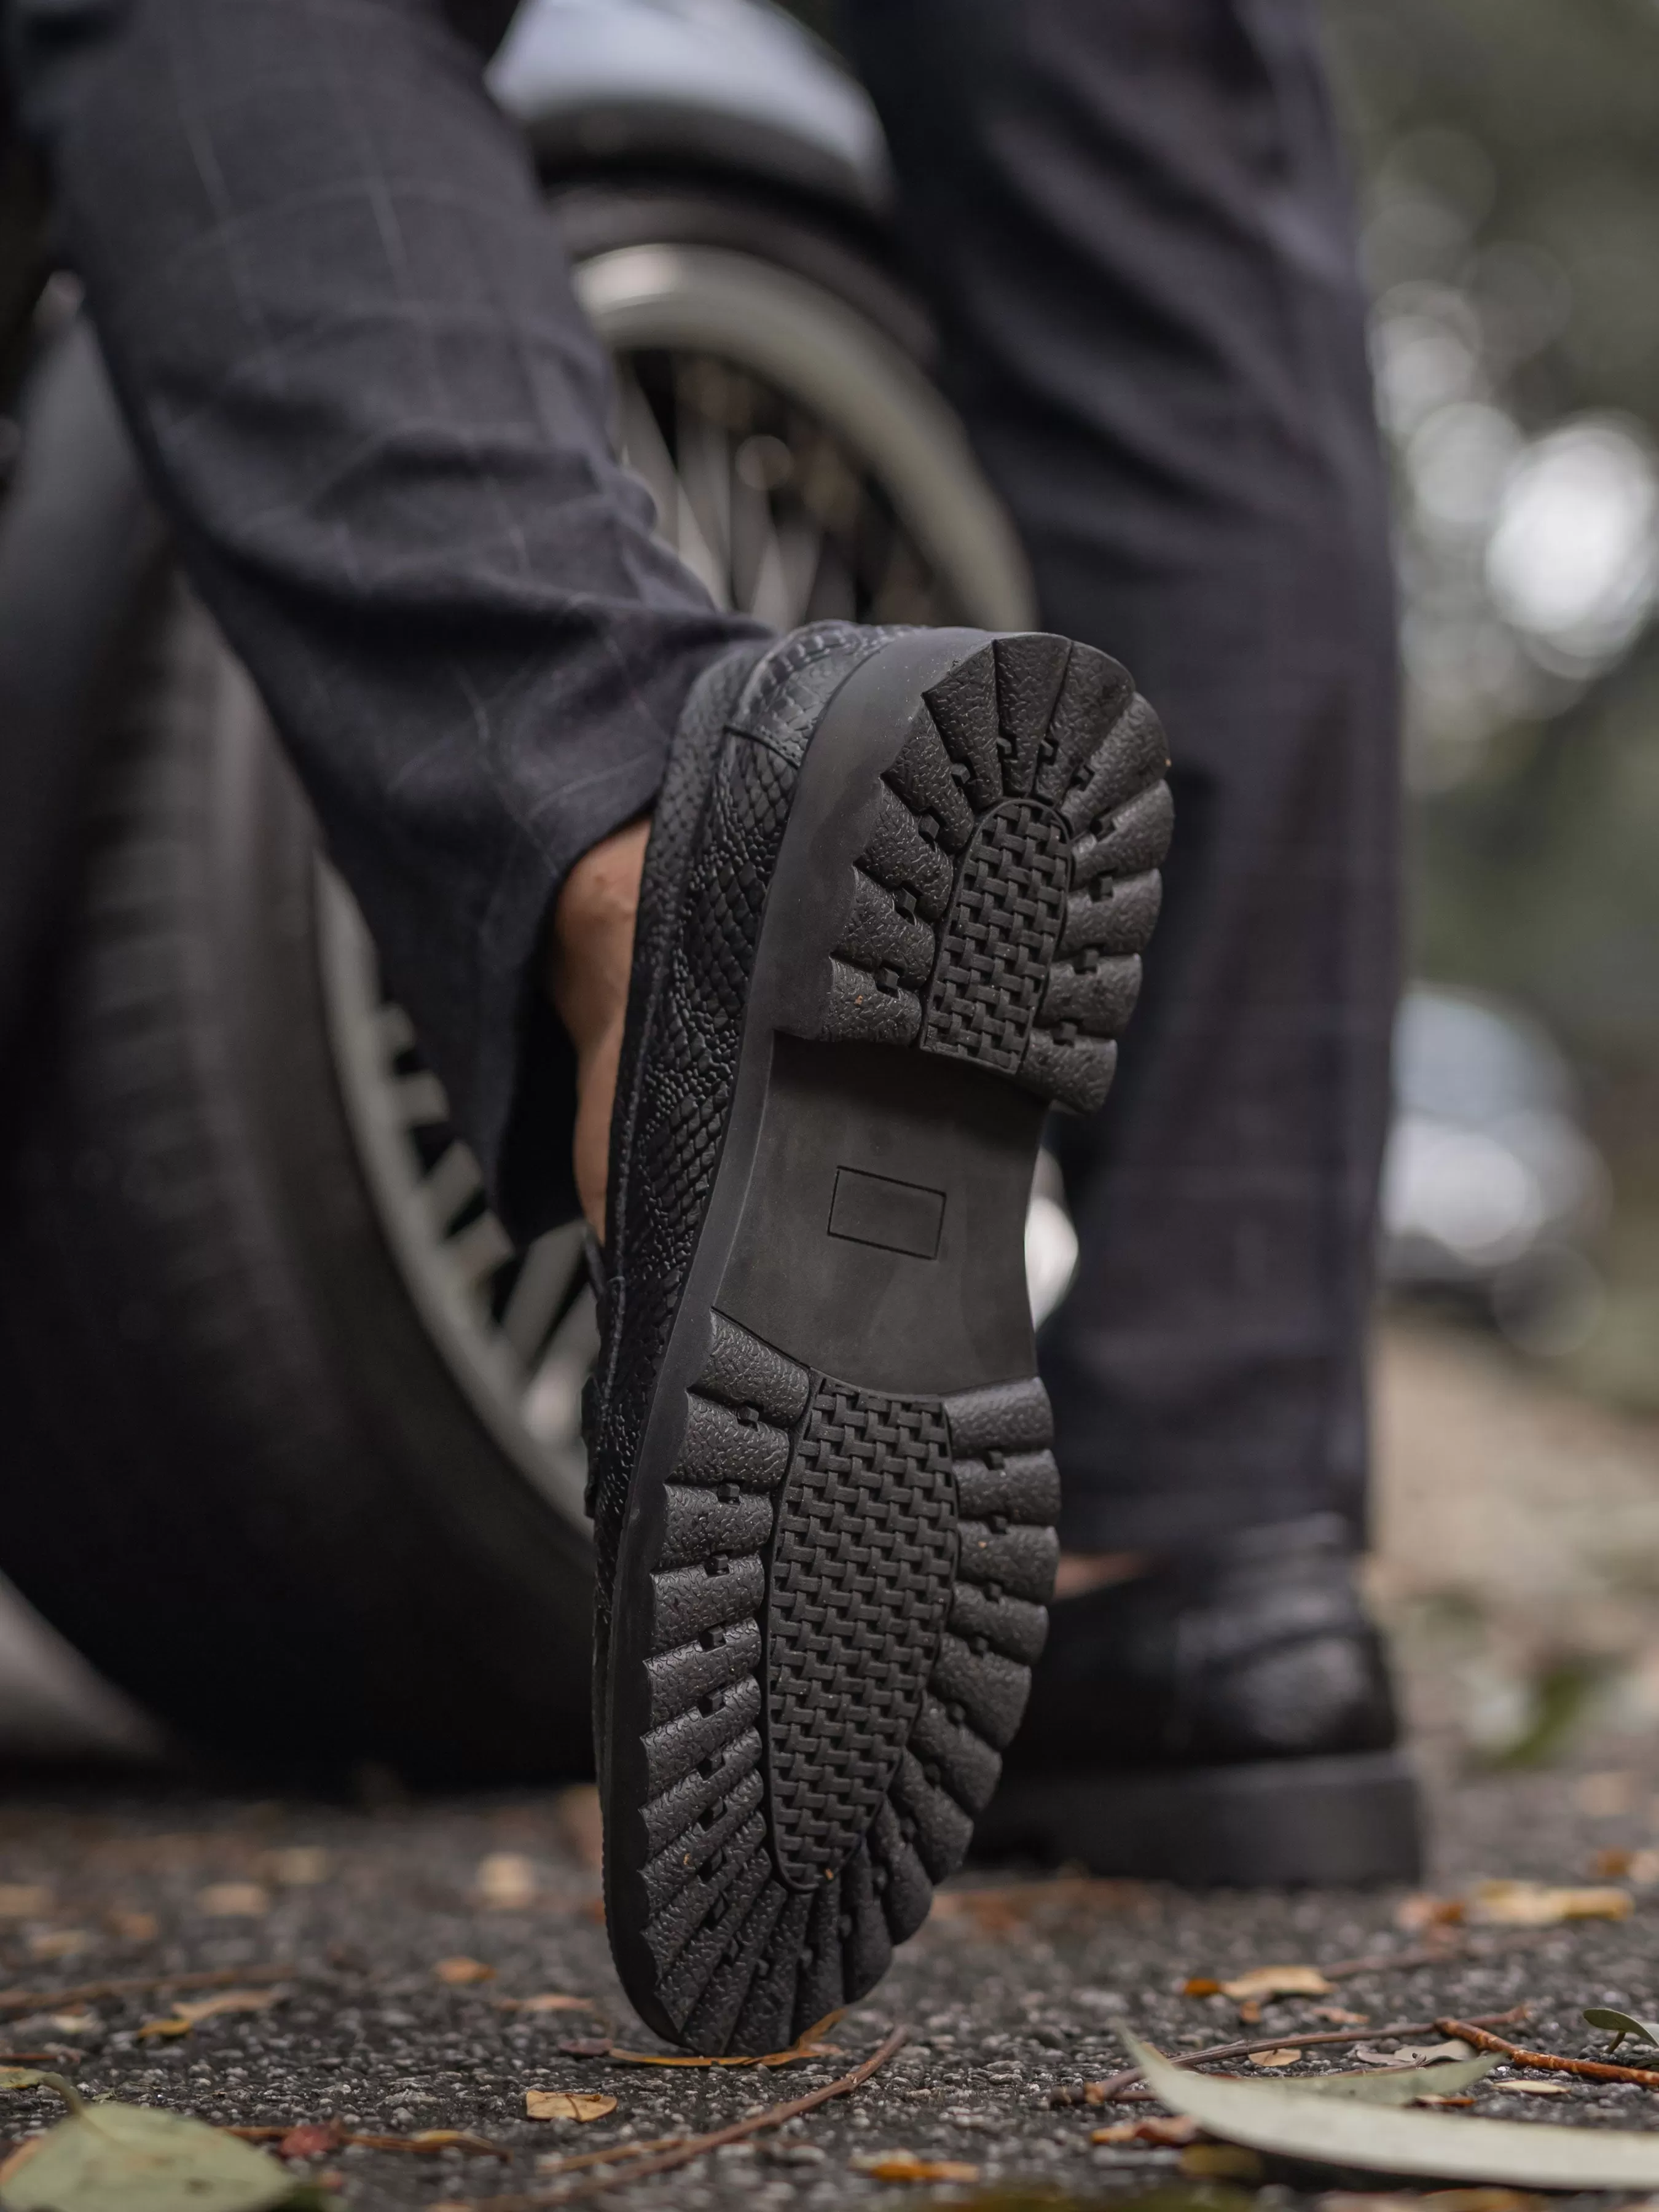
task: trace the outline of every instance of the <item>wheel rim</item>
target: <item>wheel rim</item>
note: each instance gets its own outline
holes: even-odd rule
[[[1024,628],[1030,620],[1030,582],[1015,539],[975,467],[955,417],[898,348],[841,301],[768,263],[720,249],[641,245],[598,255],[576,269],[577,292],[616,362],[619,446],[656,499],[660,532],[721,605],[754,612],[781,630],[818,618]],[[562,1226],[518,1253],[487,1206],[478,1165],[450,1123],[441,1085],[420,1056],[407,1016],[385,989],[374,945],[352,896],[335,872],[319,862],[316,890],[319,953],[328,1028],[348,1121],[391,1256],[438,1352],[502,1451],[564,1518],[585,1526],[580,1392],[598,1344],[592,1297],[585,1282],[580,1224]]]

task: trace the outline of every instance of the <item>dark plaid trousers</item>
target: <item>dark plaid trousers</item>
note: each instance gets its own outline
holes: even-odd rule
[[[946,386],[1029,550],[1046,624],[1123,658],[1165,718],[1175,757],[1179,826],[1144,996],[1106,1113],[1056,1132],[1084,1250],[1078,1285],[1044,1334],[1073,1547],[1164,1547],[1334,1507],[1359,1522],[1365,1450],[1362,1360],[1395,961],[1395,696],[1383,478],[1373,425],[1346,189],[1307,0],[848,0],[847,40],[888,125],[908,248],[940,324]],[[10,0],[13,64],[120,398],[194,580],[252,672],[511,1222],[528,1232],[568,1208],[569,1054],[537,983],[548,907],[574,858],[651,803],[679,707],[700,668],[755,625],[720,612],[652,537],[649,505],[610,453],[605,365],[580,313],[525,157],[438,0]]]

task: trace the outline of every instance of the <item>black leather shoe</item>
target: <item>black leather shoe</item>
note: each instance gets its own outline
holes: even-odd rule
[[[699,687],[675,744],[648,849],[612,1140],[600,1353],[589,1425],[598,1566],[596,1699],[609,1933],[624,1988],[651,2027],[703,2052],[771,2050],[872,1986],[963,1856],[1024,1706],[1054,1572],[1058,1486],[1024,1289],[1023,1221],[1048,1104],[1097,1105],[1136,990],[1170,821],[1163,735],[1115,662],[1058,638],[829,625],[720,665]]]
[[[1356,1591],[1346,1526],[1333,1516],[1244,1533],[1139,1577],[1054,1605],[1024,1724],[1007,1759],[1000,1792],[979,1827],[977,1850],[1082,1862],[1097,1873],[1163,1878],[1193,1886],[1358,1885],[1417,1879],[1421,1867],[1420,1827],[1415,1780],[1401,1750],[1384,1653]]]

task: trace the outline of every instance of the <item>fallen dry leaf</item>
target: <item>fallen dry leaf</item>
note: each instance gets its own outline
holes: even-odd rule
[[[0,1883],[0,1919],[26,1919],[44,1917],[52,1911],[55,1901],[54,1891],[44,1885]]]
[[[447,1985],[459,1987],[476,1984],[495,1978],[495,1967],[470,1957],[459,1955],[442,1959],[434,1964],[433,1970],[435,1978]]]
[[[605,2117],[617,2110],[617,2098],[599,2093],[532,2090],[526,2093],[526,2107],[528,2118],[539,2121],[574,2121],[586,2124]]]
[[[211,1884],[198,1892],[196,1899],[197,1909],[207,1917],[262,1917],[270,1908],[270,1896],[264,1886],[251,1881],[234,1881]]]
[[[1626,1890],[1607,1887],[1556,1887],[1528,1881],[1488,1881],[1477,1886],[1469,1917],[1482,1924],[1539,1928],[1575,1919],[1623,1920],[1632,1911],[1632,1899]]]
[[[199,2212],[266,2212],[292,2195],[292,2177],[277,2161],[227,2132],[176,2113],[106,2101],[87,2105],[70,2084],[51,2075],[0,2077],[0,2087],[46,2086],[54,2088],[70,2106],[70,2118],[15,2149],[0,2169],[0,2201],[9,2212],[174,2212],[186,2203]]]
[[[1595,1772],[1580,1777],[1572,1791],[1579,1812],[1593,1819],[1614,1819],[1633,1810],[1638,1778],[1633,1771],[1623,1769]]]
[[[1543,2212],[1545,2199],[1511,2189],[1492,2186],[1479,2186],[1471,2188],[1444,2190],[1428,2193],[1419,2201],[1425,2206],[1434,2208],[1434,2212]]]
[[[1238,2005],[1238,2019],[1241,2025],[1254,2027],[1261,2022],[1263,2014],[1263,2005],[1260,1999],[1248,1999]]]
[[[1420,1892],[1405,1898],[1395,1911],[1395,1924],[1403,1931],[1420,1934],[1437,1928],[1456,1926],[1463,1921],[1467,1908],[1462,1898],[1441,1896]]]
[[[1369,2024],[1370,2015],[1334,2005],[1311,2008],[1310,2017],[1336,2026],[1362,2026]]]
[[[321,1846],[296,1845],[271,1849],[261,1854],[258,1864],[264,1878],[281,1887],[313,1887],[326,1881],[330,1872],[330,1856]]]
[[[1312,1966],[1286,1965],[1261,1966],[1219,1984],[1222,1993],[1237,2001],[1265,2000],[1290,1996],[1324,1996],[1331,1994],[1331,1986],[1322,1973]]]
[[[1221,1993],[1221,1984],[1218,1980],[1207,1977],[1193,1977],[1187,1979],[1182,1987],[1182,1995],[1193,1998],[1204,1998]]]
[[[275,2145],[277,2154],[285,2158],[307,2157],[327,2154],[343,2147],[346,2132],[337,2121],[301,2124],[288,2130]]]
[[[495,2000],[500,2009],[533,2014],[546,2014],[568,2011],[594,2011],[596,2008],[594,2001],[580,1996],[556,1993],[545,1993],[523,1997],[504,1997]]]
[[[138,2038],[173,2038],[188,2033],[200,2021],[223,2014],[259,2012],[269,2009],[289,1994],[284,1988],[275,1987],[256,1990],[228,1990],[203,1999],[178,2002],[170,2015],[144,2023],[137,2031]]]
[[[1417,2102],[1442,2105],[1472,2102],[1466,2093],[1488,2076],[1498,2063],[1494,2054],[1406,2068],[1376,2069],[1367,2071],[1340,2071],[1299,2077],[1285,2085],[1319,2097],[1343,2098],[1379,2106],[1405,2106]]]
[[[1239,2183],[1249,2185],[1261,2183],[1266,2176],[1262,2160],[1255,2151],[1237,2144],[1223,2142],[1195,2142],[1182,2152],[1179,2169],[1185,2177],[1201,2180]]]
[[[858,2154],[849,2161],[852,2169],[880,2181],[896,2183],[973,2183],[981,2177],[978,2166],[960,2160],[925,2159],[912,2151],[899,2150]]]
[[[1114,2145],[1143,2142],[1163,2147],[1181,2148],[1194,2141],[1199,2132],[1197,2124],[1185,2116],[1152,2116],[1143,2118],[1116,2123],[1092,2130],[1089,2139],[1092,2144]]]
[[[1424,2208],[1433,2208],[1433,2212],[1542,2212],[1547,2201],[1507,2188],[1449,2189],[1422,2195],[1334,2191],[1318,2199],[1318,2212],[1424,2212]]]
[[[1521,2081],[1506,2081],[1492,2083],[1491,2087],[1504,2094],[1517,2094],[1538,2096],[1559,2096],[1573,2094],[1571,2084],[1568,2082]]]
[[[354,2147],[430,2157],[452,2148],[507,2161],[512,2154],[500,2146],[466,2131],[449,2129],[422,2130],[408,2136],[361,2133],[350,2130],[338,2119],[318,2123],[302,2123],[289,2126],[229,2127],[222,2131],[245,2141],[271,2143],[277,2155],[288,2159],[313,2157]],[[332,2186],[325,2175],[315,2177],[321,2185]]]
[[[489,2154],[503,2160],[510,2160],[511,2153],[468,2131],[447,2129],[420,2130],[407,2139],[407,2148],[421,2155],[432,2155],[448,2148],[456,2148],[477,2154]]]
[[[1339,2166],[1501,2186],[1571,2190],[1646,2191],[1659,2187],[1659,2137],[1651,2133],[1496,2119],[1374,2105],[1343,2096],[1309,2094],[1310,2082],[1229,2079],[1180,2069],[1126,2030],[1121,2033],[1126,2050],[1160,2101],[1195,2118],[1206,2133],[1255,2148]]]
[[[47,2023],[57,2034],[75,2035],[91,2033],[102,2026],[100,2016],[88,2008],[46,2014]]]
[[[29,1939],[27,1948],[31,1957],[39,1961],[49,1961],[75,1957],[89,1947],[93,1938],[86,1929],[70,1929],[42,1933]]]
[[[138,1943],[154,1942],[160,1931],[156,1916],[146,1911],[116,1910],[106,1915],[106,1923],[112,1933],[124,1941]]]
[[[1614,2042],[1609,2048],[1610,2052],[1616,2051],[1625,2039],[1632,2036],[1650,2045],[1659,2045],[1659,2022],[1612,2008],[1593,2008],[1585,2009],[1582,2015],[1588,2024],[1614,2034]]]
[[[539,1887],[532,1861],[520,1853],[502,1851],[489,1854],[479,1863],[476,1885],[478,1900],[488,1908],[498,1910],[522,1910],[534,1902]]]
[[[438,2129],[421,2130],[409,2136],[349,2132],[343,2137],[345,2148],[358,2147],[380,2151],[433,2157],[449,2148],[459,2148],[506,2160],[512,2154],[486,2140],[460,2130]]]
[[[1325,2193],[1318,2200],[1317,2212],[1419,2212],[1424,2199],[1414,2194],[1374,2193],[1342,2191]]]
[[[1249,2063],[1254,2067],[1267,2069],[1277,2069],[1298,2063],[1303,2056],[1302,2050],[1295,2047],[1285,2047],[1270,2051],[1249,2053]]]
[[[1470,2044],[1457,2038],[1431,2045],[1357,2045],[1351,2055],[1360,2065],[1386,2070],[1410,2070],[1443,2061],[1462,2062],[1474,2056]]]

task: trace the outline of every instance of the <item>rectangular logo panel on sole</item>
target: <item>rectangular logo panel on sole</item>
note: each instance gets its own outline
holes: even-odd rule
[[[939,1250],[945,1205],[945,1193],[841,1166],[837,1170],[828,1226],[829,1235],[928,1261],[935,1259]]]

